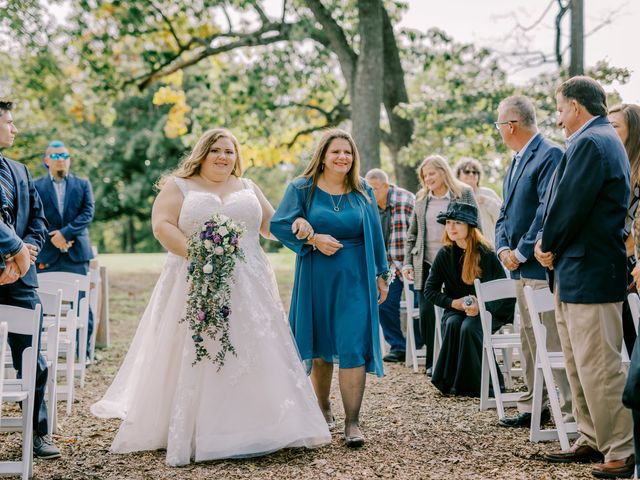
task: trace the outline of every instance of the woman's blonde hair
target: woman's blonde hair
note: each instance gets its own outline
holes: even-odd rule
[[[463,183],[455,178],[452,171],[444,157],[437,155],[431,155],[424,159],[420,164],[416,170],[422,188],[416,193],[417,200],[421,200],[425,198],[429,191],[428,187],[426,185],[423,169],[426,166],[431,166],[440,172],[442,176],[445,185],[451,193],[453,198],[460,198],[465,187]]]
[[[348,132],[340,129],[330,129],[325,132],[318,143],[315,149],[311,160],[302,174],[303,178],[312,179],[312,183],[308,198],[309,203],[324,168],[324,162],[327,151],[332,141],[336,139],[344,139],[349,142],[352,152],[352,165],[345,178],[345,186],[348,191],[359,192],[369,203],[371,200],[364,189],[359,173],[360,169],[360,156],[354,140]]]
[[[471,286],[476,278],[481,278],[482,272],[480,262],[481,258],[480,245],[491,252],[493,249],[488,241],[482,234],[479,229],[467,224],[469,230],[466,238],[467,244],[463,258],[462,274],[461,276],[464,283]],[[443,234],[442,240],[443,246],[451,246],[455,243],[449,237],[445,227]]]
[[[164,174],[158,182],[157,186],[160,188],[165,184],[168,178],[172,176],[180,178],[190,178],[200,173],[202,163],[209,153],[212,146],[221,138],[226,138],[230,140],[234,146],[236,154],[236,160],[231,174],[239,178],[242,174],[242,159],[238,142],[235,136],[229,130],[222,128],[216,128],[207,131],[202,135],[191,152],[181,160],[179,164],[174,170]]]

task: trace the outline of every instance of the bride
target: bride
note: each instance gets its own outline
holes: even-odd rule
[[[331,437],[294,344],[278,293],[275,276],[259,243],[259,234],[270,238],[269,226],[273,208],[256,185],[241,176],[241,160],[237,139],[226,129],[212,129],[202,136],[191,153],[172,173],[161,180],[161,190],[153,205],[152,222],[154,235],[169,252],[160,276],[123,364],[104,397],[90,408],[97,417],[124,419],[111,447],[113,452],[122,453],[144,450],[166,449],[166,463],[174,466],[214,459],[263,455],[285,447],[314,447],[330,443]],[[221,370],[206,358],[192,366],[196,353],[188,323],[180,321],[185,313],[187,298],[187,237],[198,230],[214,213],[221,213],[247,228],[240,240],[246,259],[236,263],[231,295],[230,340],[237,355],[228,355]],[[215,355],[221,344],[205,338],[205,348]]]

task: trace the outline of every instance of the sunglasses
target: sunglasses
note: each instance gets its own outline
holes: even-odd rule
[[[479,175],[480,172],[476,170],[463,170],[463,173],[467,175]]]
[[[62,160],[66,160],[70,158],[70,157],[69,153],[64,152],[62,153],[55,153],[49,154],[49,158],[52,160],[56,161],[60,159]]]

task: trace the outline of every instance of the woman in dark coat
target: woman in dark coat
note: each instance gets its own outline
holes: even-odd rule
[[[469,396],[479,396],[481,379],[483,334],[473,282],[476,277],[484,282],[505,277],[505,273],[493,250],[478,229],[478,212],[476,206],[455,202],[450,204],[446,212],[438,215],[438,222],[446,225],[443,237],[443,247],[436,256],[424,288],[424,294],[430,301],[444,309],[442,321],[443,336],[442,347],[433,372],[432,382],[442,393]],[[487,308],[492,314],[494,331],[504,324],[512,322],[515,304],[515,298],[487,303]]]

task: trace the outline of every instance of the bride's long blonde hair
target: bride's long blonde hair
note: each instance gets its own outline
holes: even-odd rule
[[[242,159],[238,141],[234,135],[228,130],[223,128],[216,128],[207,131],[202,135],[191,152],[183,158],[175,169],[162,175],[156,185],[159,190],[163,187],[169,177],[189,178],[199,174],[202,162],[206,159],[212,145],[216,143],[220,138],[226,138],[230,140],[234,146],[236,157],[236,161],[231,175],[238,177],[242,176]]]

